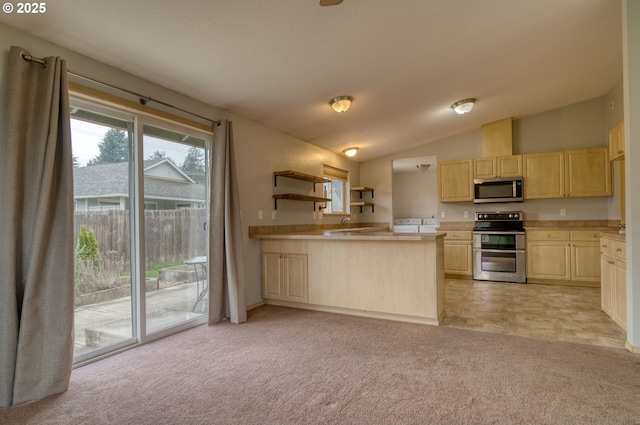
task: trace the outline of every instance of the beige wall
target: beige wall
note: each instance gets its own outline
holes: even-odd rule
[[[279,204],[276,219],[272,221],[273,201],[272,196],[274,192],[272,173],[277,170],[290,169],[316,175],[322,174],[323,163],[348,170],[353,179],[352,184],[359,184],[359,164],[344,157],[281,133],[252,121],[187,97],[178,93],[66,49],[0,23],[1,50],[0,55],[0,93],[6,93],[8,51],[11,45],[23,47],[36,57],[59,56],[66,60],[69,70],[158,99],[188,111],[214,119],[229,119],[233,122],[244,233],[244,243],[246,259],[247,288],[247,303],[251,304],[261,301],[259,241],[248,238],[247,226],[313,223],[313,204],[298,202],[284,201]],[[307,183],[278,179],[278,190],[294,190],[298,193],[311,192],[311,185]],[[4,126],[6,104],[4,96],[0,101],[0,129]],[[322,223],[339,222],[340,217],[323,216]],[[258,220],[258,210],[263,210],[263,220]]]
[[[609,107],[610,102],[615,100],[615,104],[621,105],[622,89],[621,84],[617,84],[608,95],[520,119],[513,119],[514,154],[521,154],[561,150],[566,150],[604,146],[608,145],[608,130],[621,121],[619,107],[612,111]],[[617,197],[589,198],[538,200],[532,200],[519,203],[495,205],[475,205],[471,202],[457,203],[438,203],[438,214],[440,221],[473,221],[473,212],[511,209],[525,211],[527,220],[562,220],[619,219],[619,203]],[[393,160],[398,159],[434,155],[441,161],[481,157],[482,131],[478,130],[425,144],[416,148],[367,162],[361,163],[361,184],[376,187],[391,188],[392,174],[390,167]],[[376,221],[392,221],[393,194],[391,190],[376,192]],[[437,200],[437,188],[416,185],[414,190],[424,196],[424,191],[431,191],[430,196]],[[568,215],[560,217],[560,209],[566,209]],[[423,218],[430,215],[431,211],[424,211]],[[466,211],[470,217],[463,217]],[[444,211],[445,217],[440,217]]]

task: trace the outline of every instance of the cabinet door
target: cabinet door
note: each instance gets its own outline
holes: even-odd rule
[[[460,161],[447,161],[438,163],[438,193],[440,202],[452,202],[473,201],[473,183],[472,172],[473,160],[462,160]]]
[[[552,153],[529,154],[523,155],[524,195],[524,199],[556,198],[563,197],[565,192],[565,171],[564,152],[550,152]]]
[[[474,178],[495,178],[497,175],[496,158],[481,158],[473,160],[474,174]]]
[[[610,160],[618,159],[624,156],[624,122],[621,122],[609,131],[609,156]]]
[[[519,177],[523,175],[522,155],[513,155],[511,156],[505,156],[496,158],[497,170],[497,177]]]
[[[450,241],[444,240],[444,270],[445,274],[463,277],[469,277],[473,275],[472,266],[472,241]]]
[[[618,260],[616,260],[614,268],[615,280],[615,286],[613,291],[614,295],[613,304],[614,302],[613,315],[614,321],[619,324],[622,328],[626,330],[626,317],[627,313],[626,296],[626,262]]]
[[[595,148],[591,149],[574,150],[565,152],[566,182],[566,195],[572,197],[580,197],[611,196],[612,192],[611,175],[611,171],[607,148]]]
[[[571,247],[568,242],[554,241],[528,241],[526,254],[527,258],[527,278],[533,278],[546,279],[567,280],[571,280]]]
[[[307,255],[299,254],[282,254],[284,263],[284,300],[294,301],[308,303],[308,284],[307,279],[308,275],[307,266],[308,266]]]
[[[605,255],[601,255],[601,307],[603,311],[611,317],[613,317],[613,302],[614,292],[615,268],[614,263],[611,258]]]
[[[262,253],[262,296],[267,299],[274,299],[283,300],[283,277],[281,263],[281,253]]]
[[[597,282],[601,280],[600,259],[600,246],[599,242],[591,242],[580,241],[572,243],[572,256],[571,279],[574,280]]]

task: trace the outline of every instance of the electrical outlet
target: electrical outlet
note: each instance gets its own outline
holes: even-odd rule
[[[445,218],[446,217],[446,213],[445,211],[441,211],[441,218]]]
[[[564,208],[560,210],[560,215],[562,216],[566,216],[566,208],[565,210]]]
[[[463,216],[466,218],[470,217],[469,216],[469,211],[464,211]]]
[[[272,212],[272,220],[276,220],[276,212],[274,209]]]
[[[263,219],[263,212],[264,211],[260,210],[258,212],[258,219],[261,220]]]

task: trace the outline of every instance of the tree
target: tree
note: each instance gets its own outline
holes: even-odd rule
[[[96,165],[106,163],[118,163],[128,161],[129,155],[129,144],[127,135],[124,131],[113,128],[110,128],[105,134],[98,146],[100,151],[99,155],[88,161],[87,165]]]
[[[204,183],[205,177],[205,169],[204,154],[202,149],[195,147],[190,147],[181,168],[185,173],[195,181],[199,183]]]
[[[165,159],[166,157],[166,152],[157,150],[151,154],[148,159],[150,160],[161,159]]]
[[[93,265],[94,266],[98,266],[101,260],[101,256],[99,250],[96,238],[92,230],[88,230],[84,225],[81,227],[75,253],[76,259]]]

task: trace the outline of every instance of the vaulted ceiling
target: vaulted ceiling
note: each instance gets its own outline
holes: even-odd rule
[[[13,26],[186,95],[243,116],[337,153],[350,145],[361,147],[357,161],[367,160],[479,128],[483,124],[507,117],[519,118],[607,94],[622,77],[621,8],[620,0],[345,0],[337,6],[321,7],[318,0],[58,0],[46,3],[47,13],[36,15],[0,14],[0,22]],[[330,98],[346,94],[355,98],[350,110],[340,115],[328,107]],[[450,108],[451,103],[468,97],[478,98],[474,110],[466,115],[455,115]]]

